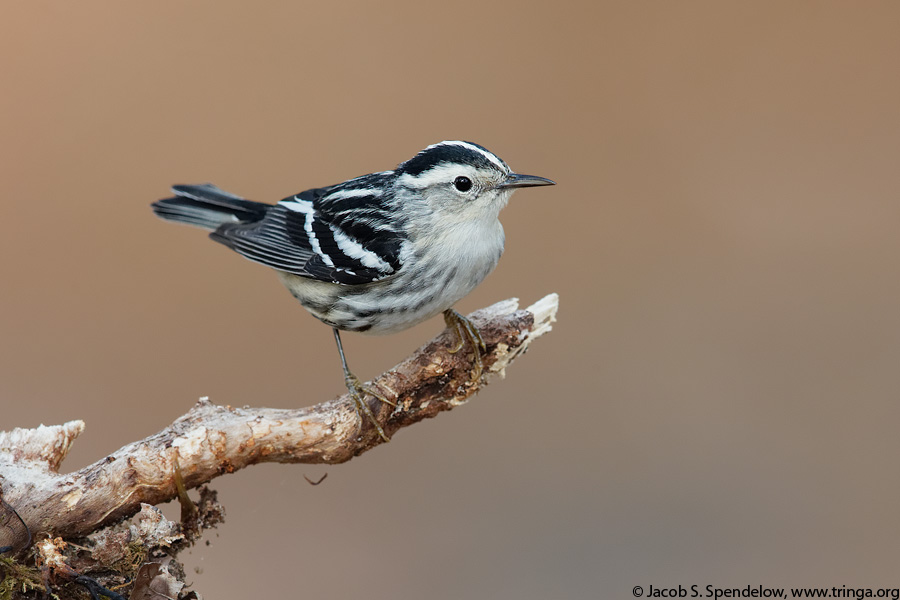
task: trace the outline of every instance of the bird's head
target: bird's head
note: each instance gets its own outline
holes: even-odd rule
[[[515,189],[522,187],[553,185],[553,181],[540,177],[514,173],[504,161],[480,145],[463,141],[445,141],[429,146],[396,168],[397,184],[404,192],[403,196],[421,198],[428,208],[442,215],[453,215],[461,219],[495,218]]]

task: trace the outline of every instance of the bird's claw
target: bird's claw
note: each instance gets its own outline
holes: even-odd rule
[[[483,369],[482,352],[486,350],[486,345],[476,326],[468,319],[453,309],[449,309],[443,312],[445,322],[448,328],[454,330],[457,335],[458,340],[457,345],[447,351],[453,354],[461,350],[467,341],[472,346],[474,358],[474,368],[472,374],[472,380],[477,381],[481,376]]]
[[[381,438],[386,442],[390,441],[384,430],[365,400],[365,396],[369,395],[389,405],[396,407],[396,403],[389,400],[377,390],[374,387],[361,383],[357,377],[349,372],[345,372],[345,383],[349,393],[356,406],[357,412],[361,420],[364,414],[373,425]]]

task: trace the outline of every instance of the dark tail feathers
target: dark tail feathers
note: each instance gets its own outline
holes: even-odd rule
[[[222,190],[210,183],[198,185],[176,185],[171,188],[176,196],[157,201],[151,205],[155,214],[162,219],[194,226],[213,231],[224,223],[246,223],[258,221],[264,217],[271,205],[246,200]]]

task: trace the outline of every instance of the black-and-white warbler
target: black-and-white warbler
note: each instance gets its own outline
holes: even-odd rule
[[[393,170],[365,175],[330,187],[306,190],[272,205],[242,199],[210,184],[173,186],[174,196],[152,204],[155,214],[161,218],[210,230],[210,237],[249,259],[275,269],[286,287],[310,313],[333,328],[348,389],[359,411],[367,415],[383,439],[388,439],[364,399],[365,393],[391,403],[371,387],[362,385],[348,368],[338,330],[384,334],[403,330],[442,312],[448,327],[455,328],[460,339],[456,351],[469,341],[476,360],[475,378],[480,377],[483,342],[474,325],[450,307],[474,288],[494,269],[504,248],[504,232],[497,216],[516,188],[554,184],[548,178],[513,173],[504,161],[480,145],[462,141],[444,141],[428,147]]]

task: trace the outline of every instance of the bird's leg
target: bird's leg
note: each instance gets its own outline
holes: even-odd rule
[[[388,400],[384,396],[371,386],[364,385],[357,377],[350,372],[344,353],[338,329],[333,328],[334,334],[342,364],[344,374],[345,384],[356,406],[357,413],[361,420],[364,413],[376,429],[380,437],[386,442],[390,441],[377,419],[365,401],[365,395],[367,394],[396,408],[396,404]]]
[[[453,309],[448,309],[443,312],[445,322],[448,328],[455,330],[458,337],[458,341],[457,345],[449,350],[450,353],[457,353],[463,346],[467,340],[472,347],[474,356],[474,370],[472,376],[473,381],[478,380],[483,372],[482,351],[486,351],[486,345],[477,328],[471,321]]]

